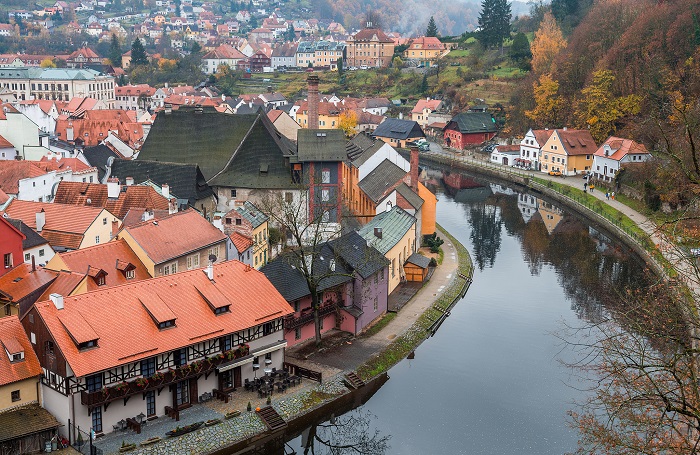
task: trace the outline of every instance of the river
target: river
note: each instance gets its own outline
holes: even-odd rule
[[[341,424],[349,422],[359,430],[316,428],[324,437],[333,441],[368,444],[387,443],[368,453],[407,454],[561,454],[575,450],[578,433],[567,425],[567,412],[586,395],[572,371],[562,363],[573,359],[573,352],[562,339],[575,342],[575,335],[566,332],[566,327],[580,327],[605,312],[605,305],[614,304],[616,290],[639,286],[645,282],[643,264],[610,238],[573,215],[534,196],[521,194],[500,186],[467,179],[459,182],[460,190],[438,187],[438,222],[468,249],[475,264],[474,281],[465,298],[460,301],[437,333],[418,348],[413,359],[405,359],[389,371],[389,379],[365,405],[333,420]],[[297,437],[288,444],[298,453],[303,453],[307,437]],[[315,453],[331,453],[317,440]]]

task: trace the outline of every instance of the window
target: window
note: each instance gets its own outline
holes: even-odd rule
[[[301,337],[301,328],[299,327],[298,326],[295,330],[295,340],[299,340]]]
[[[11,398],[12,402],[16,402],[21,400],[20,395],[20,390],[16,390],[11,392]]]
[[[100,236],[98,235],[99,236],[95,236],[95,244],[99,244],[100,242]]]
[[[175,366],[179,366],[183,365],[187,363],[187,348],[182,348],[184,349],[180,349],[173,352],[173,361]]]
[[[376,312],[378,311],[378,297],[374,297],[373,309],[375,313]]]
[[[330,199],[330,190],[328,189],[322,189],[321,194],[321,200],[324,202],[328,202]]]
[[[106,225],[107,223],[107,218],[105,218],[107,217],[103,218],[103,225]]]
[[[200,263],[200,256],[199,254],[195,254],[187,257],[187,269],[190,270],[196,268],[198,268]]]
[[[79,344],[78,347],[79,350],[85,350],[90,348],[97,347],[97,340],[91,340]]]
[[[102,433],[102,407],[98,406],[92,410],[92,428],[95,433]]]
[[[134,269],[126,271],[125,275],[126,279],[130,280],[131,279],[135,278],[135,270]]]
[[[383,281],[384,281],[384,271],[383,267],[380,271],[380,280]]]
[[[293,193],[289,192],[285,192],[285,202],[288,203],[292,203],[293,201]]]
[[[173,262],[173,263],[168,264],[163,267],[163,275],[168,275],[177,273],[177,262]]]
[[[156,402],[155,391],[149,391],[145,393],[147,412],[147,417],[152,417],[156,415]]]
[[[4,254],[4,267],[7,269],[11,268],[13,264],[13,260],[12,253],[8,253]]]
[[[219,247],[217,246],[210,248],[208,251],[209,256],[216,256],[218,259],[219,255]]]
[[[95,392],[101,390],[103,386],[102,374],[95,374],[86,377],[86,386],[88,392]]]
[[[241,218],[237,218],[236,221],[236,225],[240,225],[238,226],[242,225],[242,220]]]
[[[230,196],[233,198],[237,197],[237,190],[235,189],[231,189],[230,192]]]
[[[321,175],[321,183],[327,184],[330,183],[330,169],[323,169]]]
[[[156,363],[155,358],[150,358],[144,360],[140,362],[141,372],[143,377],[147,378],[155,374],[156,370]]]
[[[43,257],[45,253],[44,249],[40,249],[39,252],[39,256],[42,257]]]
[[[175,320],[173,319],[174,320],[169,320],[161,322],[158,325],[159,330],[168,328],[176,326],[175,325]]]
[[[30,255],[29,253],[25,253],[24,258],[25,261],[29,261],[30,259]]]
[[[32,332],[30,332],[30,340],[32,344],[36,344],[36,337],[34,333]]]

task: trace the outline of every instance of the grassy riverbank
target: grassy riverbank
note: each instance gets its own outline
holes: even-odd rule
[[[449,286],[442,294],[416,321],[411,327],[402,334],[396,337],[383,351],[364,362],[357,370],[358,376],[366,381],[387,371],[404,358],[424,341],[429,335],[428,329],[443,313],[459,295],[464,285],[464,279],[458,276],[471,277],[473,269],[473,264],[469,254],[465,247],[438,224],[439,229],[445,237],[449,238],[456,250],[458,262],[458,275],[452,281]]]

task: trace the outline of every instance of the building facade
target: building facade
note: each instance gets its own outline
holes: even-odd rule
[[[12,91],[19,100],[46,99],[68,101],[75,97],[88,97],[103,101],[111,108],[113,108],[115,97],[115,80],[113,76],[106,75],[91,69],[41,68],[4,68],[0,73],[0,86]]]

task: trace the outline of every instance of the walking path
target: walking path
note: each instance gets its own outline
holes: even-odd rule
[[[693,293],[696,302],[700,302],[700,275],[695,258],[691,257],[666,237],[659,227],[649,218],[617,200],[606,198],[605,190],[596,189],[588,193],[600,201],[610,206],[633,220],[649,237],[659,251],[677,272]],[[446,158],[470,166],[499,169],[504,172],[520,175],[526,173],[539,179],[548,180],[571,187],[583,193],[583,185],[585,181],[581,176],[571,176],[567,177],[551,176],[544,172],[532,171],[522,171],[497,163],[491,162],[487,156],[473,153],[464,156],[453,149],[446,150],[434,144],[430,152],[426,152],[425,155]]]

